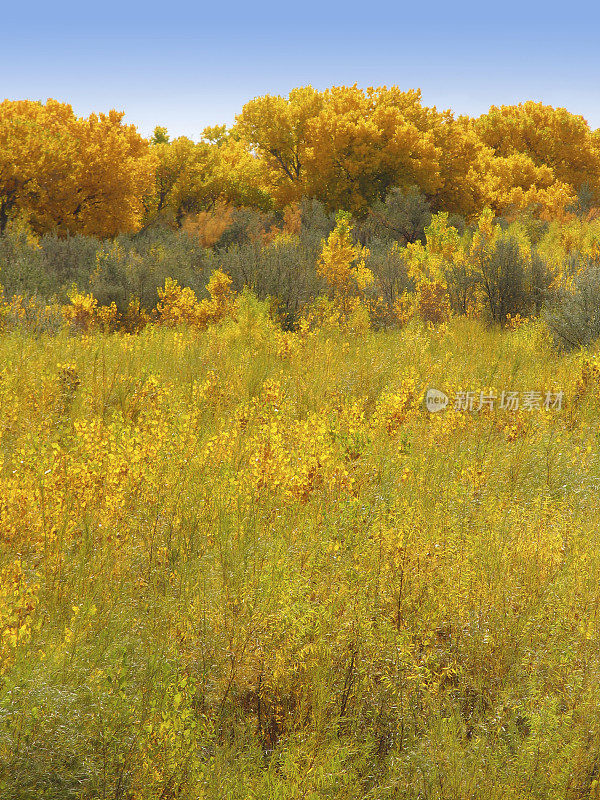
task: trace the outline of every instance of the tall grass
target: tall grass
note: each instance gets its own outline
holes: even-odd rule
[[[600,365],[594,352],[557,355],[537,321],[500,333],[469,319],[455,319],[435,330],[414,322],[399,331],[352,335],[334,330],[289,336],[285,348],[259,303],[203,333],[150,326],[138,334],[29,336],[21,331],[2,334],[0,385],[0,796],[6,800],[82,798],[378,798],[595,798],[600,766],[600,717],[597,709],[600,551],[597,510]],[[446,392],[563,389],[566,401],[562,411],[426,411],[422,396],[432,386]]]

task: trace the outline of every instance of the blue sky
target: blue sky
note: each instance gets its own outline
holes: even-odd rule
[[[548,3],[507,0],[497,3],[419,1],[390,3],[368,0],[362,2],[237,2],[117,2],[110,0],[96,5],[83,2],[13,2],[0,14],[0,98],[54,98],[71,103],[78,114],[118,108],[147,135],[160,123],[172,134],[199,137],[204,126],[231,121],[247,99],[267,93],[285,94],[294,86],[309,84],[321,89],[333,84],[388,85],[422,89],[424,103],[474,115],[484,112],[491,105],[531,99],[562,106],[585,117],[593,127],[600,127],[600,49],[597,44],[600,8],[574,0],[555,8]]]

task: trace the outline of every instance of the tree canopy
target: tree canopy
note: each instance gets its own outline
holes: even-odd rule
[[[263,211],[282,210],[305,197],[321,201],[329,212],[344,209],[361,218],[394,189],[405,193],[416,186],[434,211],[446,211],[471,221],[486,208],[507,216],[524,212],[543,218],[556,217],[569,208],[600,205],[600,133],[591,129],[583,117],[536,102],[490,108],[489,112],[474,119],[423,105],[420,90],[403,91],[397,86],[362,89],[355,85],[318,90],[310,86],[293,89],[288,96],[268,95],[252,99],[243,107],[231,128],[221,124],[204,130],[197,141],[182,136],[171,139],[165,127],[157,126],[149,141],[123,119],[124,113],[113,110],[80,119],[68,103],[21,100],[0,102],[0,233],[12,218],[25,218],[35,232],[80,233],[108,237],[157,221],[179,227],[190,217],[223,206],[251,206]]]

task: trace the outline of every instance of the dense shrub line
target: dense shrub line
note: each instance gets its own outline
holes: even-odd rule
[[[544,315],[558,343],[569,348],[593,342],[600,330],[595,299],[599,295],[600,223],[592,215],[576,217],[564,222],[545,223],[523,217],[511,221],[486,211],[469,225],[462,219],[442,213],[432,214],[426,198],[414,188],[407,192],[392,189],[384,202],[376,203],[364,219],[349,219],[348,246],[357,246],[370,277],[361,297],[369,311],[369,327],[399,325],[418,312],[426,322],[439,323],[450,314],[474,316],[503,325],[508,318]],[[91,293],[100,307],[114,304],[121,317],[134,306],[150,315],[157,307],[159,290],[169,278],[203,298],[210,275],[218,269],[230,276],[234,293],[248,288],[261,300],[268,300],[273,314],[285,329],[293,329],[318,298],[333,297],[337,290],[319,267],[319,259],[340,217],[328,212],[320,202],[306,199],[283,214],[269,214],[250,208],[218,210],[200,228],[191,224],[178,229],[156,224],[139,232],[102,240],[87,236],[35,235],[24,225],[11,225],[0,239],[0,278],[6,298],[20,296],[42,302],[67,303],[74,292]],[[207,246],[207,229],[212,236]]]

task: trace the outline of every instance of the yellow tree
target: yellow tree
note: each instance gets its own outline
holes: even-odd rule
[[[305,161],[307,149],[310,145],[310,125],[323,106],[323,95],[310,86],[293,89],[287,97],[267,95],[255,98],[244,106],[240,115],[236,117],[235,131],[262,160],[265,185],[281,207],[300,199],[305,192]]]
[[[262,163],[248,148],[245,142],[233,131],[229,132],[217,142],[218,154],[216,172],[218,181],[221,187],[220,200],[238,206],[242,205],[258,207],[263,210],[269,210],[272,205],[271,195],[264,183],[264,173]]]
[[[492,149],[497,156],[508,157],[520,153],[528,155],[536,166],[547,166],[552,169],[557,180],[572,187],[576,192],[586,186],[593,191],[596,202],[600,202],[600,150],[598,140],[583,117],[569,113],[566,109],[529,101],[513,106],[491,107],[488,113],[475,120],[475,127],[482,141]]]
[[[186,137],[179,137],[171,141],[165,140],[162,130],[156,130],[154,138],[156,142],[153,146],[153,150],[157,157],[154,192],[147,203],[148,217],[160,216],[179,225],[187,214],[196,213],[212,206],[218,198],[219,192],[215,176],[217,149],[214,145],[202,142],[198,144]]]
[[[7,224],[12,215],[26,206],[29,199],[35,196],[38,191],[38,181],[49,173],[53,159],[59,148],[58,140],[46,128],[47,109],[39,103],[28,101],[5,101],[0,104],[0,234],[4,232]]]
[[[204,141],[196,142],[182,136],[170,142],[164,129],[158,127],[155,131],[153,149],[157,157],[154,192],[147,200],[147,219],[159,217],[180,226],[189,215],[210,211],[218,204],[250,205],[265,206],[268,202],[268,196],[261,189],[261,168],[258,161],[236,137],[228,134],[224,127],[220,128],[206,129]]]
[[[112,110],[107,114],[92,114],[86,120],[68,116],[67,126],[55,126],[55,135],[64,137],[60,153],[60,161],[55,162],[46,182],[39,181],[40,193],[32,211],[32,220],[38,230],[56,229],[59,234],[76,232],[103,237],[138,229],[143,215],[143,198],[150,189],[155,162],[146,140],[141,137],[134,126],[123,124],[123,113]]]
[[[471,119],[465,116],[455,118],[450,110],[430,115],[427,121],[433,136],[433,140],[438,150],[438,163],[439,185],[429,199],[433,209],[461,215],[469,219],[482,208],[479,196],[480,177],[473,169],[485,147],[475,130]]]
[[[356,305],[349,302],[352,296],[363,295],[365,291],[373,282],[374,278],[372,272],[365,266],[365,258],[368,254],[367,250],[353,243],[352,238],[353,227],[351,223],[351,216],[349,212],[340,211],[336,216],[336,226],[322,245],[322,250],[317,265],[317,273],[324,278],[331,289],[340,309],[345,313],[356,309]]]
[[[343,207],[360,214],[377,198],[383,198],[392,186],[405,190],[416,184],[427,194],[432,194],[439,187],[438,166],[438,153],[431,131],[426,130],[428,110],[422,108],[418,91],[402,92],[396,87],[361,90],[355,85],[350,87],[334,87],[323,93],[323,106],[319,114],[311,121],[308,129],[310,146],[306,155],[307,185],[308,193],[320,199],[330,207]]]
[[[422,106],[419,91],[403,92],[397,87],[362,90],[355,86],[334,88],[319,93],[310,86],[294,89],[287,97],[269,96],[253,99],[237,118],[236,131],[263,163],[265,185],[280,208],[299,199],[305,194],[320,199],[331,209],[342,207],[361,213],[374,199],[383,197],[391,187],[407,188],[416,185],[431,195],[438,186],[438,153],[431,130],[435,111]]]
[[[472,173],[479,197],[479,205],[493,209],[496,213],[508,216],[532,210],[537,216],[547,219],[560,217],[564,212],[564,208],[575,201],[574,187],[557,179],[553,169],[546,165],[536,165],[528,155],[523,153],[513,153],[505,157],[494,155],[490,148],[486,148],[480,154],[472,169]]]
[[[123,113],[111,111],[107,114],[93,114],[85,119],[76,117],[70,105],[48,100],[46,104],[30,101],[4,102],[0,104],[0,227],[5,225],[12,214],[19,212],[25,213],[36,232],[55,230],[59,235],[78,233],[100,236],[112,236],[124,231],[133,231],[139,227],[143,211],[143,198],[150,190],[154,169],[154,158],[145,139],[138,134],[134,126],[123,124]]]

